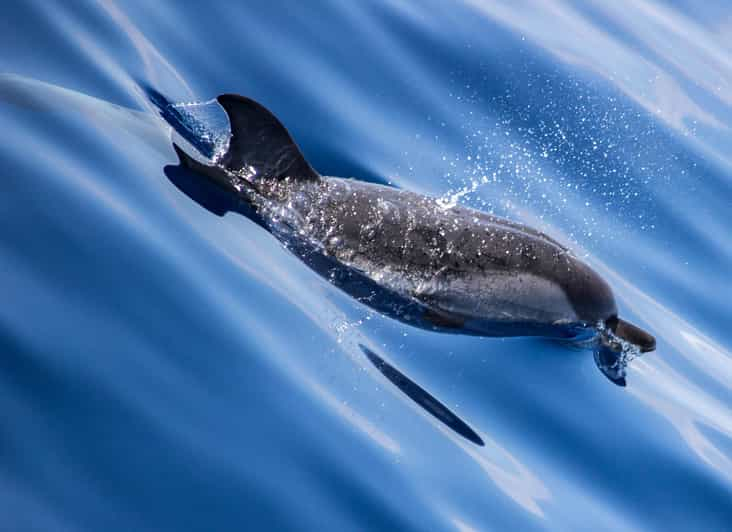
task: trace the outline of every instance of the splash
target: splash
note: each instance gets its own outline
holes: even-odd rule
[[[652,232],[658,230],[654,191],[686,178],[695,168],[697,162],[683,155],[676,138],[662,127],[651,114],[627,101],[610,87],[592,79],[567,77],[565,73],[546,71],[527,64],[516,76],[528,82],[520,86],[507,80],[501,89],[497,89],[493,78],[476,79],[465,73],[454,73],[449,97],[458,102],[462,112],[455,115],[454,123],[438,123],[440,129],[452,127],[461,139],[456,146],[447,146],[435,163],[447,187],[438,204],[446,209],[463,202],[488,213],[560,229],[569,243],[581,246],[627,238],[627,233]],[[431,142],[430,135],[422,134],[409,141],[416,144]],[[409,146],[408,153],[423,153],[427,146]],[[687,134],[695,135],[693,127]],[[435,124],[431,116],[426,121]]]
[[[444,211],[452,208],[458,205],[459,201],[464,197],[474,193],[478,190],[480,183],[478,180],[472,179],[469,184],[464,186],[453,192],[449,192],[437,198],[436,202],[439,208]],[[483,182],[487,182],[487,178],[483,176]]]
[[[230,130],[228,120],[223,110],[215,99],[203,101],[179,102],[172,102],[167,97],[151,86],[141,84],[141,88],[147,96],[149,101],[156,110],[165,123],[173,129],[176,143],[192,147],[201,156],[207,159],[209,163],[216,163],[227,150],[230,137]]]
[[[182,119],[182,124],[198,139],[208,147],[207,152],[202,154],[217,162],[227,150],[230,136],[228,120],[215,98],[211,100],[175,103],[169,105],[175,109]]]

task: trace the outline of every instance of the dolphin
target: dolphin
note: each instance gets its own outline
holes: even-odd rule
[[[580,342],[593,341],[596,364],[613,383],[625,386],[625,357],[629,349],[644,352],[655,350],[655,337],[620,318],[612,289],[601,276],[555,239],[531,227],[460,205],[446,206],[435,198],[376,183],[320,175],[308,163],[285,127],[267,108],[247,97],[226,93],[216,99],[228,116],[231,132],[227,151],[210,158],[186,151],[174,143],[181,165],[208,178],[234,205],[245,206],[282,243],[315,270],[361,302],[386,315],[423,329],[482,336],[539,336]]]

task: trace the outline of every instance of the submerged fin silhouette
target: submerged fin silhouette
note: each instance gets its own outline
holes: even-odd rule
[[[484,442],[474,430],[433,396],[368,348],[359,343],[359,346],[367,357],[382,374],[406,395],[425,410],[445,425],[464,438],[479,446],[484,446]]]

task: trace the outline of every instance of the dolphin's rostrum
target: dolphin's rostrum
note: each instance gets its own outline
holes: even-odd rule
[[[270,231],[303,260],[353,296],[381,312],[413,325],[433,330],[485,336],[543,336],[568,339],[596,338],[595,360],[605,375],[615,383],[625,385],[622,351],[630,345],[643,352],[655,349],[655,338],[640,329],[618,318],[615,300],[609,285],[590,267],[572,255],[566,247],[535,229],[466,207],[441,205],[436,199],[400,189],[349,179],[320,176],[307,162],[286,129],[273,114],[252,99],[228,93],[217,98],[230,120],[231,136],[227,152],[213,160],[203,162],[175,146],[182,165],[207,176],[236,200],[253,209]]]

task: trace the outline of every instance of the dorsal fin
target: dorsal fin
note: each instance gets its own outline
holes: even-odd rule
[[[287,130],[273,114],[260,104],[249,98],[232,94],[223,94],[216,99],[227,113],[230,122],[231,136],[229,147],[220,162],[226,169],[235,172],[244,171],[255,179],[283,179],[288,177],[294,179],[316,180],[320,177],[307,162]]]

